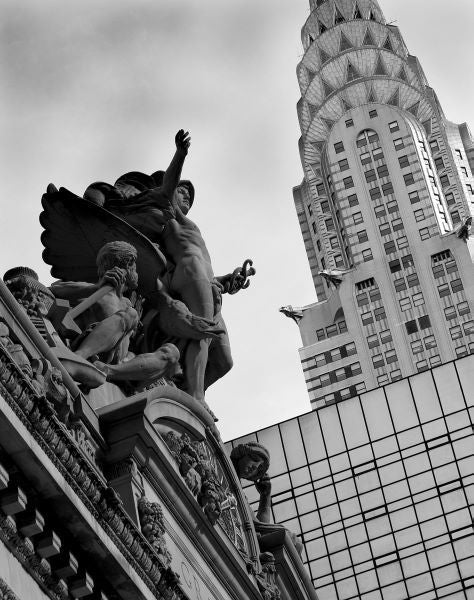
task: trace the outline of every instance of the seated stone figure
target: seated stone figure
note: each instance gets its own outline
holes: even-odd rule
[[[256,515],[256,521],[263,523],[272,523],[271,508],[271,483],[270,478],[267,474],[270,463],[270,457],[267,449],[263,446],[255,442],[237,445],[232,451],[230,457],[239,478],[247,479],[254,482],[260,497],[258,509]]]
[[[255,442],[249,442],[244,444],[240,444],[232,450],[230,457],[239,478],[246,479],[255,482],[255,486],[260,496],[259,504],[254,523],[256,530],[259,535],[264,535],[266,531],[272,530],[270,526],[273,522],[271,511],[271,483],[270,478],[267,473],[270,463],[270,456],[268,450],[263,446]],[[302,544],[294,533],[287,530],[297,551],[301,554],[303,548]],[[283,527],[280,525],[273,525],[273,528],[278,527]]]
[[[95,284],[72,281],[58,281],[52,284],[51,290],[57,298],[66,299],[74,306],[104,287],[104,294],[84,312],[77,317],[77,322],[84,333],[71,345],[76,354],[85,359],[102,359],[104,363],[119,364],[127,356],[130,337],[138,325],[138,314],[125,294],[137,287],[136,259],[137,255],[135,248],[126,242],[118,241],[105,244],[97,256],[98,280]]]

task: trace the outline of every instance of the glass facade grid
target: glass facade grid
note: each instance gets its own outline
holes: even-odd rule
[[[256,433],[254,439],[267,446],[272,454],[273,509],[275,520],[299,534],[305,546],[303,557],[321,600],[371,598],[398,600],[429,598],[470,598],[474,588],[474,429],[474,356],[469,356],[307,414]],[[257,507],[257,498],[252,483],[245,490],[253,507]]]

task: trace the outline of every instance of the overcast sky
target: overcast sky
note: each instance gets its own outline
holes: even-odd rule
[[[309,13],[309,0],[67,0],[0,0],[2,11],[1,38],[1,135],[2,193],[0,275],[15,265],[34,267],[45,284],[52,282],[47,265],[42,264],[39,221],[41,195],[50,181],[80,195],[96,179],[112,183],[120,174],[134,169],[149,172],[166,167],[174,150],[173,136],[180,127],[191,131],[192,144],[183,175],[195,183],[196,197],[191,216],[197,222],[209,248],[217,275],[227,273],[248,258],[253,258],[257,272],[248,290],[224,299],[224,315],[229,329],[235,365],[233,371],[208,391],[207,400],[218,417],[222,438],[228,439],[310,410],[297,350],[301,341],[295,324],[277,312],[281,305],[301,306],[316,301],[292,198],[292,186],[299,184],[302,176],[297,144],[300,135],[295,107],[299,96],[295,70],[302,55],[300,30]],[[400,27],[410,52],[417,55],[450,120],[473,124],[474,75],[472,71],[474,4],[472,0],[380,0],[386,19]]]

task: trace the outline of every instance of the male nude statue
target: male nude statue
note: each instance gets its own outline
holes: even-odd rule
[[[98,283],[56,281],[52,284],[51,290],[56,297],[66,299],[75,305],[106,285],[112,288],[107,292],[82,314],[77,317],[77,321],[83,332],[74,348],[75,353],[85,359],[101,355],[105,363],[119,363],[127,356],[130,336],[138,325],[138,314],[124,293],[137,287],[138,278],[136,270],[137,253],[134,247],[125,241],[109,242],[103,246],[97,255]]]
[[[214,277],[209,254],[198,227],[187,216],[194,199],[194,189],[190,181],[180,181],[181,170],[190,145],[189,133],[181,130],[175,136],[176,152],[166,172],[159,171],[150,176],[136,172],[127,174],[118,179],[115,186],[127,199],[121,204],[114,199],[108,203],[106,198],[105,207],[115,212],[154,242],[158,242],[175,267],[166,283],[171,295],[180,299],[194,315],[216,321],[224,332],[215,339],[189,340],[184,356],[184,364],[187,392],[198,400],[204,400],[204,390],[232,368],[232,361],[227,333],[220,312],[222,291],[232,276]],[[95,192],[92,185],[86,191],[85,198]]]

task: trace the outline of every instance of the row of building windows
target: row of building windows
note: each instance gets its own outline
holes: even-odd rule
[[[407,311],[412,309],[412,307],[416,307],[421,306],[425,303],[424,298],[422,292],[414,293],[411,297],[401,298],[399,301],[401,311]]]
[[[474,334],[474,321],[470,320],[462,324],[456,325],[449,329],[452,340],[458,339],[464,335],[470,335]]]
[[[366,386],[364,382],[361,382],[353,386],[350,386],[326,395],[316,401],[316,403],[323,401],[325,405],[329,405],[355,396],[366,391]]]
[[[358,375],[362,372],[360,363],[356,362],[344,367],[342,367],[321,375],[307,380],[307,385],[311,384],[311,387],[308,387],[308,391],[312,391],[324,387],[331,385],[349,378]]]
[[[436,341],[434,335],[430,335],[423,338],[424,339],[415,340],[410,343],[412,352],[414,355],[424,351],[425,350],[429,350],[437,346]]]
[[[358,282],[356,282],[355,286],[357,291],[360,292],[360,291],[374,287],[376,287],[375,279],[372,277],[369,278]]]
[[[375,169],[370,169],[364,172],[365,178],[367,183],[374,181],[378,178],[388,177],[389,173],[388,168],[386,164],[382,164]]]
[[[456,263],[453,259],[445,264],[437,264],[432,267],[433,276],[437,279],[442,277],[446,277],[446,273],[447,274],[458,272],[458,268]]]
[[[371,130],[365,130],[359,134],[356,141],[356,146],[359,148],[363,147],[369,144],[372,144],[379,141],[379,136],[375,131]]]
[[[393,183],[389,182],[385,182],[380,186],[374,187],[369,189],[369,194],[372,201],[376,200],[382,196],[387,196],[394,193]]]
[[[388,262],[391,273],[395,273],[401,271],[403,267],[403,269],[407,269],[414,266],[413,258],[411,254],[406,254],[408,255],[403,256],[399,259],[395,259]]]
[[[347,357],[357,353],[355,342],[351,342],[342,346],[341,346],[302,361],[302,365],[310,362],[310,366],[304,367],[303,372],[320,367]]]
[[[360,153],[360,160],[362,165],[368,164],[372,162],[372,161],[376,161],[383,160],[384,156],[383,151],[381,147],[377,147],[368,152],[368,151]]]
[[[375,301],[381,300],[380,290],[378,288],[365,292],[358,293],[356,296],[356,301],[358,306],[363,306]]]
[[[430,227],[428,227],[420,228],[419,232],[420,238],[423,241],[428,239],[433,236],[437,235],[438,231],[437,227],[438,226],[434,225]]]
[[[419,285],[419,279],[417,273],[409,273],[406,277],[402,277],[394,280],[394,285],[396,292],[400,292],[412,287]]]
[[[452,305],[444,308],[444,312],[446,320],[451,320],[455,318],[459,315],[460,316],[470,313],[469,305],[467,301],[462,301],[456,305],[456,308]]]
[[[428,315],[424,315],[416,319],[411,320],[405,323],[406,331],[409,336],[415,333],[419,330],[423,330],[431,327],[430,319]]]
[[[389,381],[393,382],[398,380],[402,378],[401,370],[400,369],[396,369],[388,373],[384,373],[378,376],[377,377],[377,381],[378,385],[383,385],[389,382]]]
[[[388,255],[400,250],[404,249],[408,247],[408,240],[406,236],[401,236],[395,240],[391,240],[384,243],[384,249],[386,254]]]
[[[431,261],[433,265],[436,264],[446,261],[450,259],[451,259],[451,252],[448,248],[431,256]]]
[[[333,337],[339,334],[347,331],[347,326],[345,320],[341,320],[336,323],[329,326],[325,328],[318,329],[316,332],[317,339],[320,341],[324,339]]]
[[[464,345],[459,346],[455,348],[455,352],[457,357],[463,357],[469,354],[474,354],[474,343],[469,343],[468,346]]]
[[[367,326],[368,325],[374,323],[374,321],[378,321],[386,319],[386,313],[384,307],[379,307],[371,311],[366,312],[361,314],[361,318],[363,325]]]
[[[464,289],[461,279],[458,278],[453,280],[448,283],[444,283],[437,286],[438,292],[440,297],[444,297],[449,295],[452,293],[458,293]]]
[[[367,342],[370,349],[377,347],[384,344],[391,343],[393,340],[391,332],[389,329],[367,336]]]
[[[374,368],[381,368],[386,364],[390,364],[398,360],[395,349],[387,350],[384,354],[377,354],[372,356],[372,361]]]

